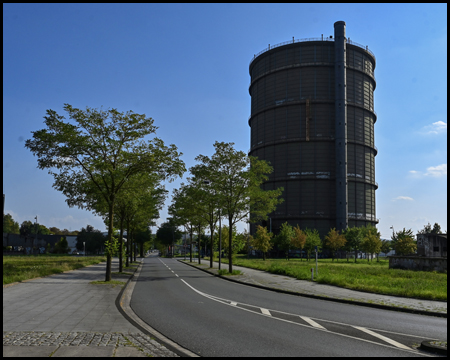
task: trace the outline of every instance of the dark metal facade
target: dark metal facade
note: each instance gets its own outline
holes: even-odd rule
[[[273,232],[277,232],[282,223],[287,221],[294,226],[298,224],[302,228],[317,228],[323,237],[331,228],[343,229],[347,226],[360,226],[378,223],[375,214],[375,157],[377,150],[374,145],[374,124],[376,120],[373,103],[375,57],[369,50],[345,39],[345,22],[336,22],[335,27],[335,37],[291,42],[265,50],[254,58],[250,65],[251,82],[249,90],[251,97],[251,115],[249,119],[251,130],[251,148],[248,154],[270,162],[274,169],[267,182],[263,185],[265,189],[284,188],[283,203],[270,215]]]

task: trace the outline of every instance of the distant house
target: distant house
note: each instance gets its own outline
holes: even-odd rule
[[[447,234],[434,234],[428,233],[426,234],[417,234],[417,255],[427,257],[447,257]]]

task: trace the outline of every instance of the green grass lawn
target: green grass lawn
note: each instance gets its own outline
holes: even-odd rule
[[[78,269],[90,265],[106,261],[106,257],[102,256],[89,256],[85,257],[65,255],[3,255],[3,285],[11,283],[59,273],[70,270]]]
[[[359,259],[357,263],[341,259],[333,262],[329,259],[318,259],[318,278],[314,273],[314,281],[320,283],[334,285],[345,288],[370,292],[374,293],[423,299],[447,301],[447,274],[434,272],[389,269],[388,259],[382,259],[378,262],[369,262]],[[241,266],[267,271],[271,273],[289,276],[302,280],[311,280],[311,268],[315,268],[315,259],[309,261],[297,259],[286,260],[282,259],[246,259],[245,255],[238,255],[233,262],[234,265]],[[228,262],[224,258],[222,262]]]

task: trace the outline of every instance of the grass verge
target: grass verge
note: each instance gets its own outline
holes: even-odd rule
[[[59,273],[66,271],[73,270],[106,261],[106,257],[102,256],[90,256],[84,257],[65,255],[33,255],[13,256],[3,255],[3,285]]]
[[[318,276],[313,279],[319,283],[333,285],[354,290],[366,291],[373,293],[431,300],[447,301],[447,274],[434,272],[389,269],[388,259],[370,262],[363,260],[357,262],[335,261],[328,259],[318,259]],[[308,261],[297,259],[286,260],[282,259],[246,259],[245,255],[236,257],[232,264],[266,271],[271,273],[293,277],[300,280],[311,280],[311,268],[315,268],[315,260]]]

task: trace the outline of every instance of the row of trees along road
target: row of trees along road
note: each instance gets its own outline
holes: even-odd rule
[[[201,235],[203,229],[209,227],[211,238],[210,248],[213,249],[214,230],[219,219],[223,217],[230,230],[240,221],[256,221],[267,219],[267,215],[275,209],[277,205],[283,201],[280,196],[284,188],[273,190],[264,190],[259,186],[266,180],[273,169],[267,162],[247,155],[242,151],[238,151],[233,148],[234,143],[215,142],[214,147],[216,152],[210,157],[201,154],[194,159],[199,163],[190,168],[191,177],[187,178],[187,184],[182,183],[180,188],[174,190],[173,199],[169,212],[178,226],[185,226],[190,234],[192,255],[192,235],[194,231]],[[232,250],[232,231],[229,231],[228,239],[222,239],[228,242],[228,248]],[[232,251],[228,251],[229,261],[229,272],[232,273]],[[213,256],[210,257],[210,265],[212,268]]]
[[[108,230],[108,238],[105,244],[107,259],[105,281],[111,281],[111,251],[115,249],[113,236],[114,224],[120,223],[121,231],[119,239],[120,269],[122,272],[122,242],[123,224],[127,222],[128,240],[133,230],[151,224],[152,219],[156,217],[166,193],[160,182],[164,180],[171,181],[185,172],[185,166],[175,145],[166,146],[162,140],[154,136],[157,128],[152,118],[130,111],[123,113],[111,108],[105,111],[89,108],[81,110],[65,103],[64,108],[72,121],[70,122],[53,110],[47,110],[47,116],[44,116],[46,128],[32,132],[33,137],[24,144],[38,159],[38,168],[45,169],[54,177],[53,187],[64,194],[68,205],[91,210],[103,216]],[[150,203],[142,209],[143,198],[151,199]]]
[[[348,228],[340,234],[335,229],[331,229],[322,241],[317,230],[300,229],[298,225],[294,228],[286,222],[281,226],[279,234],[276,236],[268,232],[266,227],[258,226],[255,236],[251,240],[253,247],[263,253],[264,261],[266,252],[270,251],[275,244],[280,249],[286,251],[286,255],[289,259],[289,251],[294,249],[305,250],[309,259],[310,255],[317,245],[319,251],[323,248],[330,250],[334,261],[335,253],[339,250],[354,251],[355,255],[354,258],[356,263],[358,251],[362,251],[369,254],[378,254],[382,252],[386,254],[393,248],[397,255],[410,255],[415,253],[417,249],[416,241],[412,229],[403,229],[392,234],[391,241],[380,239],[380,234],[376,228],[372,226],[362,227],[354,227]],[[417,232],[420,234],[437,234],[441,233],[441,226],[436,222],[432,228],[430,222],[421,230]]]
[[[289,251],[296,249],[306,252],[309,261],[310,254],[314,252],[316,247],[320,252],[323,247],[331,251],[333,262],[337,251],[341,249],[348,251],[355,251],[355,263],[357,258],[357,253],[361,250],[370,254],[377,254],[381,251],[386,253],[390,251],[389,242],[380,240],[380,234],[375,227],[370,226],[364,227],[354,227],[346,229],[341,235],[336,229],[332,228],[322,241],[316,229],[308,229],[302,230],[299,226],[293,227],[286,222],[281,227],[278,235],[274,236],[272,233],[268,232],[266,227],[258,226],[255,236],[251,240],[254,249],[261,251],[265,261],[265,254],[276,244],[279,250],[284,250],[289,260]]]

